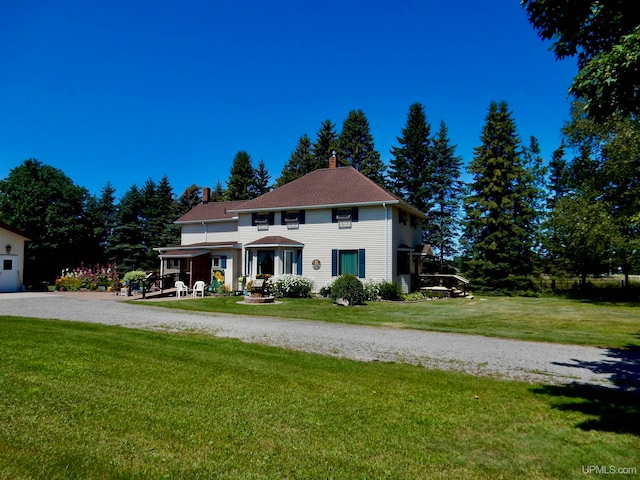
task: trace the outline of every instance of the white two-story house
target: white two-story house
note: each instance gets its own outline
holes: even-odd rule
[[[411,290],[412,275],[419,273],[421,260],[431,253],[429,246],[422,245],[422,222],[425,217],[423,213],[390,193],[352,167],[336,167],[333,156],[329,168],[319,169],[252,200],[229,202],[208,202],[208,189],[203,192],[203,202],[176,221],[182,226],[181,245],[176,247],[159,248],[162,273],[182,272],[191,285],[198,280],[212,281],[212,275],[222,276],[229,290],[240,289],[239,277],[249,280],[266,275],[297,274],[313,279],[316,291],[337,276],[349,273],[363,279],[397,282],[406,293]]]

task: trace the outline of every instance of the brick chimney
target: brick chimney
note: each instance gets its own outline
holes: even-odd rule
[[[208,187],[203,187],[202,192],[202,203],[209,203],[211,198],[211,189]]]
[[[337,168],[337,163],[336,152],[332,150],[332,154],[330,158],[329,159],[329,167],[330,169],[334,169]]]

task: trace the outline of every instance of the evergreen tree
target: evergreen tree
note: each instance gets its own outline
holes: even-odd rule
[[[344,122],[342,130],[337,143],[339,147],[339,157],[342,157],[347,163],[366,176],[380,185],[384,187],[385,181],[384,174],[386,170],[379,153],[375,150],[374,143],[367,118],[362,110],[351,110]]]
[[[468,169],[472,177],[469,195],[465,200],[466,221],[463,239],[469,259],[468,273],[478,284],[493,288],[502,288],[511,290],[532,287],[524,277],[532,273],[531,250],[531,241],[523,230],[523,225],[530,220],[531,209],[522,197],[525,172],[520,150],[520,141],[516,133],[515,125],[506,103],[492,102],[481,137],[482,144],[474,149],[474,157]]]
[[[553,153],[551,161],[549,163],[549,173],[548,184],[549,196],[546,207],[549,211],[554,208],[558,200],[568,193],[567,163],[564,157],[565,146],[563,142]]]
[[[431,163],[431,150],[432,142],[430,137],[431,127],[427,121],[423,106],[419,103],[415,103],[410,106],[406,126],[401,130],[402,136],[397,138],[399,146],[391,149],[392,156],[388,176],[390,191],[425,213],[431,208],[433,192],[430,187],[431,179],[434,167]]]
[[[305,134],[299,138],[297,147],[290,157],[288,161],[283,168],[280,176],[277,180],[276,185],[281,186],[305,175],[314,170],[314,157],[312,153],[311,142],[308,136]]]
[[[232,201],[237,200],[248,200],[254,198],[254,193],[255,173],[252,165],[251,158],[246,151],[239,151],[235,156],[231,170],[229,179],[227,182],[227,198]]]
[[[115,227],[116,221],[115,190],[109,181],[102,189],[99,197],[91,196],[88,201],[86,209],[87,235],[86,241],[88,245],[87,252],[84,259],[84,263],[88,265],[106,264],[108,260],[105,252],[111,235]]]
[[[214,202],[220,202],[225,201],[227,197],[224,189],[220,180],[218,180],[214,189],[212,192],[211,197],[211,201]]]
[[[135,183],[121,198],[116,207],[116,226],[110,239],[107,249],[107,254],[111,262],[117,263],[120,272],[125,273],[129,271],[144,268],[147,258],[147,249],[145,245],[144,226],[144,208],[143,195]]]
[[[271,189],[269,185],[271,177],[266,167],[265,162],[261,159],[258,164],[258,166],[255,170],[254,175],[254,184],[252,193],[256,197],[268,192]]]
[[[335,130],[335,125],[328,119],[321,123],[321,128],[318,130],[315,143],[312,146],[312,154],[314,158],[313,163],[313,170],[328,167],[328,160],[331,156],[333,151],[337,150],[338,135]]]
[[[144,243],[147,248],[147,261],[144,266],[148,270],[156,269],[158,265],[157,255],[152,248],[180,244],[180,227],[174,223],[178,216],[177,203],[174,197],[172,188],[165,174],[157,185],[153,181],[148,181],[143,192],[145,231],[145,239]]]
[[[445,259],[453,257],[457,252],[455,240],[459,233],[458,229],[463,191],[463,185],[460,179],[462,161],[461,157],[455,155],[455,146],[451,145],[448,135],[448,130],[444,122],[441,122],[440,127],[433,140],[432,153],[432,162],[433,208],[428,212],[427,238],[438,257],[441,272],[444,271]]]
[[[201,203],[201,189],[198,185],[192,184],[184,190],[184,191],[180,196],[177,203],[177,214],[178,218],[186,213],[198,204]],[[218,184],[222,185],[218,180]]]

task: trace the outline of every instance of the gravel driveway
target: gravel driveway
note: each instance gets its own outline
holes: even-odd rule
[[[219,337],[226,337],[291,349],[364,361],[383,361],[409,363],[432,368],[460,371],[478,375],[548,384],[579,383],[613,386],[624,376],[632,389],[638,389],[638,358],[629,358],[633,353],[590,347],[491,338],[479,336],[337,324],[300,320],[283,320],[271,317],[182,312],[155,307],[118,302],[89,294],[77,296],[54,293],[28,293],[0,294],[0,315],[24,316],[117,325],[130,328],[203,331]]]

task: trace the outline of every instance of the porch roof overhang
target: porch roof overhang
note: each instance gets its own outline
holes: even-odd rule
[[[174,250],[165,252],[160,254],[160,258],[191,258],[209,254],[212,252],[209,250],[192,249],[190,250]]]
[[[160,258],[190,258],[212,253],[221,249],[241,249],[241,245],[236,242],[202,242],[204,243],[167,247],[160,247],[153,249],[159,253]]]
[[[244,245],[248,249],[262,248],[273,247],[279,247],[303,248],[305,244],[281,236],[267,236]]]

